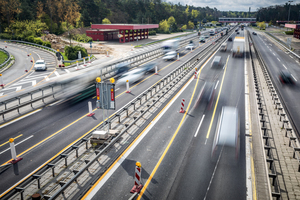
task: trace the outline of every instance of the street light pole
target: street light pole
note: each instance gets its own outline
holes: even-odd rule
[[[289,7],[288,20],[288,24],[289,22],[290,15],[290,11],[291,3],[294,1],[288,1],[289,3]]]

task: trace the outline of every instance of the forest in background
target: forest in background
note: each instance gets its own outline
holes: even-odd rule
[[[186,5],[169,3],[159,0],[0,0],[0,33],[4,32],[8,34],[17,35],[23,34],[22,38],[27,37],[30,35],[40,36],[43,30],[47,30],[51,33],[57,34],[61,34],[74,28],[88,27],[92,24],[100,24],[106,18],[112,23],[131,23],[142,24],[153,23],[157,24],[170,21],[172,15],[172,29],[174,32],[184,26],[190,27],[192,23],[196,23],[205,19],[207,22],[212,21],[218,21],[218,17],[256,17],[256,12],[220,11],[215,8],[203,7],[197,7]]]

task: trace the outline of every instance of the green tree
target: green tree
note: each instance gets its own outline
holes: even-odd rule
[[[182,30],[186,30],[187,29],[187,25],[183,25],[181,28]]]
[[[169,30],[170,25],[168,23],[166,20],[162,20],[159,24],[159,30],[163,31],[164,32],[168,32]]]
[[[187,25],[188,29],[193,29],[194,27],[194,23],[191,21],[189,21],[188,23],[188,27]]]
[[[191,14],[193,18],[194,19],[195,19],[200,15],[200,11],[196,10],[193,9],[191,13]]]
[[[176,21],[174,17],[172,15],[170,18],[169,16],[168,23],[170,26],[171,26],[176,23]]]
[[[102,21],[102,24],[111,24],[110,20],[106,18],[105,17]]]

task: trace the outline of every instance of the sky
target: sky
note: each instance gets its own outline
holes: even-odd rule
[[[257,8],[262,7],[267,7],[275,5],[283,5],[289,1],[287,0],[171,0],[171,2],[176,3],[180,2],[183,5],[192,5],[196,7],[204,7],[208,6],[208,7],[212,8],[216,7],[218,10],[223,11],[249,11],[249,7],[251,7],[251,11],[257,11]],[[296,1],[294,1],[290,4],[299,4],[300,0]]]

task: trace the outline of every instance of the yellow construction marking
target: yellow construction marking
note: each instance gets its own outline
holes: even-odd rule
[[[7,84],[4,86],[6,87],[11,84],[17,81],[28,74],[33,68],[34,64],[34,58],[32,57],[33,62],[32,66],[28,71],[28,72],[19,77]]]
[[[21,134],[16,137],[12,139],[16,139],[24,135],[22,134]],[[10,142],[8,141],[0,145],[0,147]]]
[[[225,76],[227,68],[228,60],[229,60],[229,56],[228,57],[225,65],[225,69],[224,72],[220,86],[220,88],[216,103],[214,109],[213,113],[209,127],[207,134],[206,139],[208,139],[210,134],[211,129],[214,119],[215,114],[219,99],[222,89],[223,83]]]
[[[53,74],[56,70],[57,69],[54,70],[46,77],[39,82],[32,87],[34,87],[41,83],[42,82]]]

